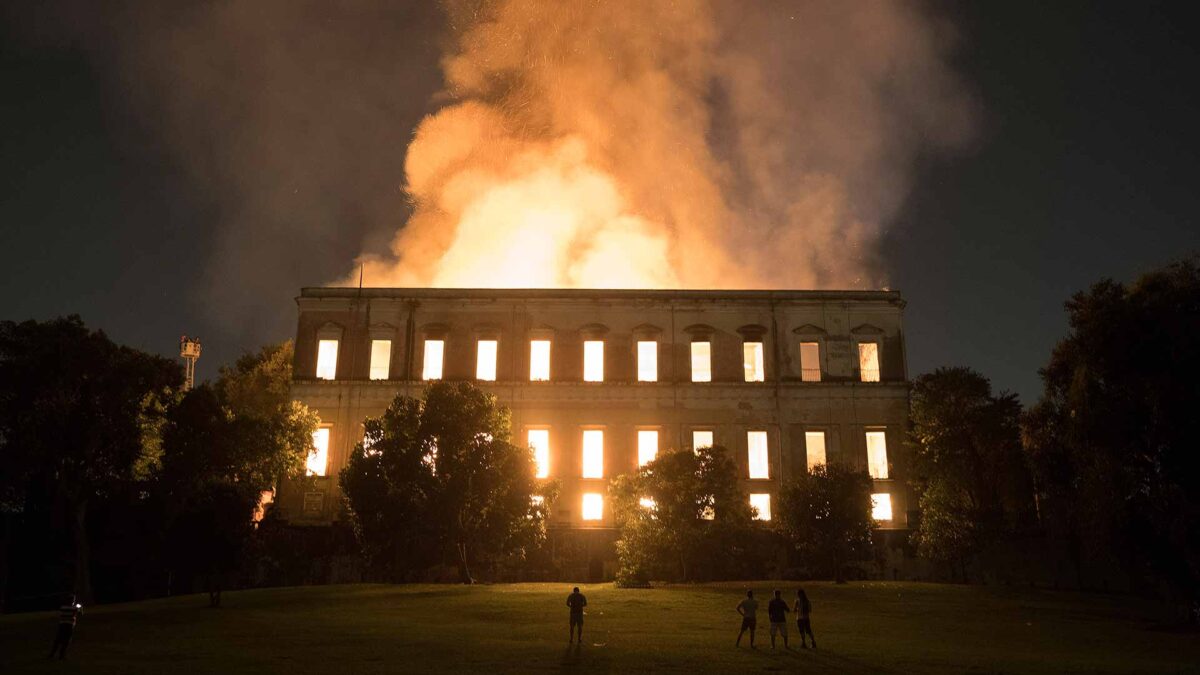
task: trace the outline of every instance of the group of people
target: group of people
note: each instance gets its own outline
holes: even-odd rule
[[[796,598],[792,607],[782,598],[780,590],[775,590],[773,599],[768,603],[767,611],[770,624],[770,636],[772,650],[776,645],[776,636],[781,634],[785,649],[790,648],[788,642],[787,616],[788,612],[794,612],[798,631],[802,641],[802,647],[807,648],[810,639],[814,650],[817,646],[811,627],[811,603],[803,589],[797,589]],[[742,617],[741,627],[734,646],[740,647],[742,638],[748,629],[750,636],[750,645],[753,649],[757,624],[758,601],[754,597],[753,590],[747,590],[746,597],[737,605],[736,610]],[[565,602],[570,611],[569,627],[570,631],[569,643],[575,642],[577,633],[579,643],[582,644],[582,637],[584,609],[587,605],[587,598],[575,586]]]
[[[811,627],[811,603],[803,589],[797,589],[796,597],[793,606],[789,607],[788,603],[782,597],[780,590],[775,590],[773,599],[768,603],[767,611],[770,624],[769,631],[772,650],[776,645],[776,636],[781,634],[785,649],[790,648],[788,642],[787,613],[794,612],[799,635],[802,641],[802,647],[807,648],[810,639],[814,650],[817,646]],[[746,597],[738,605],[736,610],[742,617],[742,623],[735,645],[740,647],[740,643],[746,631],[749,630],[751,648],[755,648],[754,644],[757,621],[758,602],[754,597],[753,590],[747,590]]]

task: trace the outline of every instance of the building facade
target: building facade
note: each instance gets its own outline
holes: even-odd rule
[[[304,288],[299,297],[292,395],[316,411],[322,420],[308,465],[311,481],[282,489],[277,505],[283,518],[298,525],[331,523],[341,512],[337,475],[363,436],[363,420],[380,415],[398,393],[417,397],[431,380],[469,381],[494,394],[512,411],[513,441],[533,447],[540,477],[558,479],[562,491],[551,512],[551,528],[604,529],[613,527],[606,482],[668,450],[717,444],[730,450],[746,490],[761,519],[769,520],[783,482],[819,462],[840,462],[868,471],[874,480],[873,511],[882,529],[907,529],[910,508],[903,443],[907,423],[907,381],[901,295],[892,291],[514,290]]]

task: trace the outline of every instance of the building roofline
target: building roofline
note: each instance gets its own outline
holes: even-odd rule
[[[688,289],[578,289],[540,288],[531,289],[509,288],[447,288],[327,287],[302,287],[299,298],[380,298],[407,299],[475,299],[498,300],[502,299],[625,300],[751,300],[784,301],[870,301],[905,304],[900,293],[894,290],[714,290]]]

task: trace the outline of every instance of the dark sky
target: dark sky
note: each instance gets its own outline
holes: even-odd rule
[[[423,115],[435,109],[441,18],[423,2],[382,12],[361,1],[338,8],[318,2],[284,22],[262,21],[272,32],[194,30],[200,3],[180,3],[150,19],[121,2],[98,10],[85,3],[31,9],[16,1],[4,8],[0,41],[0,319],[26,319],[76,313],[120,342],[173,355],[181,332],[204,338],[201,378],[247,349],[291,336],[296,289],[333,280],[362,249],[377,246],[406,216],[400,184],[407,138]],[[961,33],[957,67],[983,105],[979,139],[965,155],[927,162],[900,217],[888,225],[883,250],[891,286],[906,294],[910,373],[914,375],[941,365],[970,365],[1030,403],[1040,390],[1036,372],[1066,329],[1062,301],[1104,276],[1125,280],[1199,249],[1200,45],[1183,3],[946,3],[940,11]],[[269,246],[239,246],[239,232],[217,232],[209,225],[232,210],[265,222],[283,211],[316,227],[265,226],[243,236],[267,238]],[[239,96],[174,95],[171,63],[196,58],[189,66],[203,84],[240,92]],[[233,143],[172,145],[163,141],[183,124],[196,125]],[[246,166],[233,196],[206,166]],[[280,112],[265,125],[255,109],[267,96]],[[242,284],[230,271],[247,264],[265,271]],[[128,36],[153,30],[145,49],[128,48]],[[312,45],[306,62],[284,48],[299,41]],[[253,63],[239,57],[250,43],[255,46]],[[331,36],[355,34],[351,44]]]

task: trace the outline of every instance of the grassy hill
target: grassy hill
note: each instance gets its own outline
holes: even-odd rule
[[[582,587],[589,600],[584,646],[568,648],[564,584],[530,584],[469,587],[359,585],[255,590],[226,593],[222,609],[208,609],[206,595],[86,608],[66,663],[45,661],[53,637],[54,616],[48,613],[0,616],[0,673],[19,673],[336,673],[340,675],[409,672],[653,672],[720,673],[752,671],[841,672],[1200,672],[1200,634],[1157,629],[1146,606],[1133,598],[1044,591],[868,581],[844,586],[821,583],[805,584],[814,605],[813,624],[820,650],[770,650],[762,609],[756,650],[733,647],[740,618],[733,612],[746,584],[727,584],[624,590],[605,585]],[[765,602],[772,587],[768,581],[750,584]],[[794,584],[787,584],[784,595],[794,594]]]

